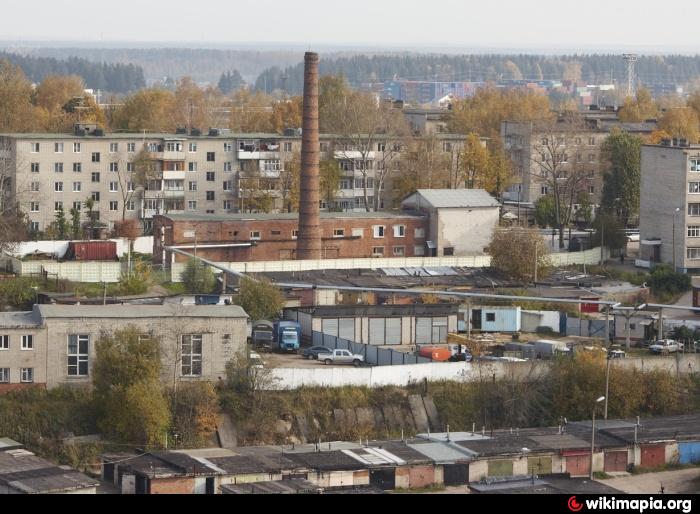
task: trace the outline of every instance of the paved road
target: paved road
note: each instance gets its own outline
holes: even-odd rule
[[[601,481],[604,484],[629,494],[659,494],[662,483],[666,494],[696,494],[700,493],[700,468],[694,468],[667,472],[633,475]]]

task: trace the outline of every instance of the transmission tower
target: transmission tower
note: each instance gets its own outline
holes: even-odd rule
[[[627,93],[628,97],[634,96],[635,92],[636,77],[635,74],[635,65],[638,59],[638,54],[624,54],[623,57],[627,64],[628,70],[628,89]]]

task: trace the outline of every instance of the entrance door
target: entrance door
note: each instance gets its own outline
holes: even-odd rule
[[[452,486],[465,485],[469,483],[469,464],[453,464],[451,465],[444,465],[444,480],[445,486]]]
[[[590,455],[581,455],[577,456],[570,456],[566,457],[566,471],[573,477],[589,476],[590,470]]]
[[[395,472],[393,468],[391,469],[384,469],[370,470],[370,485],[378,488],[382,490],[395,490]]]
[[[662,466],[665,464],[665,445],[643,445],[641,451],[641,466],[645,468],[654,468]]]
[[[628,461],[628,451],[617,451],[615,452],[605,452],[605,472],[623,472],[627,471]]]

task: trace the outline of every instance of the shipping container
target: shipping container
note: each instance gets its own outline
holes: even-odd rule
[[[66,253],[64,257],[65,260],[84,261],[113,261],[117,260],[117,243],[113,241],[89,241],[85,242],[70,242]]]
[[[429,347],[424,347],[420,349],[419,354],[422,357],[428,358],[434,361],[439,362],[448,362],[452,356],[452,352],[449,348]]]

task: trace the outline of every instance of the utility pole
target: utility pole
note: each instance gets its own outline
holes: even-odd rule
[[[535,252],[534,273],[534,280],[535,286],[537,285],[538,275],[538,252],[537,241],[535,241]]]
[[[638,59],[637,54],[624,54],[623,57],[627,64],[628,70],[628,87],[627,96],[630,97],[634,96],[635,92],[635,84],[636,80],[635,71],[635,65]]]

